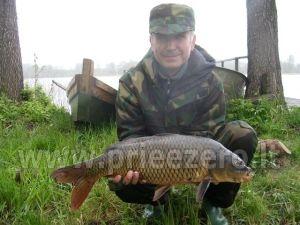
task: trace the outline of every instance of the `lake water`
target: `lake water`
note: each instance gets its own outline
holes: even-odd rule
[[[65,91],[64,91],[52,83],[52,79],[66,87],[72,78],[73,77],[63,77],[61,78],[39,78],[38,83],[42,86],[46,93],[52,97],[54,103],[60,106],[62,106],[70,110],[69,107]],[[300,74],[295,74],[291,75],[283,74],[282,77],[285,97],[295,98],[300,99]],[[121,76],[115,75],[110,76],[96,76],[96,78],[116,89],[118,88],[118,81]],[[34,79],[25,79],[25,83],[32,87],[34,84]]]

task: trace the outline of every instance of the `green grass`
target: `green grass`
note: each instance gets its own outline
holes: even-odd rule
[[[80,225],[85,224],[146,224],[141,215],[143,210],[141,206],[124,203],[108,190],[105,180],[99,180],[80,210],[73,212],[69,210],[71,186],[55,184],[48,175],[56,168],[88,159],[100,154],[104,148],[117,140],[115,123],[108,123],[98,128],[75,129],[68,114],[52,105],[43,96],[17,104],[7,100],[4,96],[0,98],[0,225],[9,224],[27,225],[52,224]],[[260,137],[267,138],[277,137],[287,145],[293,152],[288,164],[283,168],[277,169],[256,167],[256,175],[252,182],[243,185],[233,206],[225,210],[225,214],[232,224],[300,224],[300,161],[300,109],[297,108],[289,112],[283,109],[275,109],[265,102],[259,106],[252,105],[248,102],[244,102],[243,109],[234,107],[229,113],[231,119],[240,118],[246,120],[258,130]],[[195,201],[195,186],[179,186],[172,194],[168,212],[162,219],[161,224],[173,225],[178,224],[198,225],[197,216],[198,205]],[[238,107],[242,103],[234,103]],[[253,113],[259,116],[253,118]],[[260,159],[257,154],[255,160]],[[38,113],[33,109],[38,109]],[[269,109],[270,113],[266,113]]]

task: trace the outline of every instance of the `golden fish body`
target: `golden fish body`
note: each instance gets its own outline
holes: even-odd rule
[[[72,208],[77,209],[82,203],[95,182],[101,177],[113,177],[117,175],[125,176],[129,170],[138,171],[140,182],[145,183],[155,184],[161,187],[167,187],[178,184],[199,183],[206,179],[216,182],[239,182],[248,181],[251,177],[250,170],[240,158],[218,142],[208,138],[174,134],[159,135],[129,139],[113,145],[106,149],[104,154],[94,159],[78,164],[59,169],[53,172],[52,176],[57,182],[64,183],[71,183],[75,184],[72,194]],[[154,200],[156,200],[164,193],[162,192],[155,195]],[[164,192],[167,189],[163,188]]]

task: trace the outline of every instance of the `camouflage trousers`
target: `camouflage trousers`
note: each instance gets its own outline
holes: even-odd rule
[[[227,148],[238,155],[249,165],[253,157],[257,144],[257,137],[256,133],[252,127],[243,121],[233,121],[227,123],[219,129],[213,139],[223,144]],[[115,192],[118,197],[125,202],[131,203],[144,204],[153,204],[151,205],[163,204],[167,201],[169,197],[169,193],[167,193],[157,202],[153,202],[152,199],[153,198],[156,186],[155,185],[147,184],[127,185],[127,186],[120,184],[116,185],[111,182],[109,184],[111,190]],[[204,197],[206,199],[213,205],[219,207],[226,208],[232,205],[240,187],[240,183],[230,183],[224,182],[217,185],[211,183]]]

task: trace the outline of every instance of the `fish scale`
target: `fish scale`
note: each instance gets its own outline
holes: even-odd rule
[[[71,205],[73,209],[78,209],[87,196],[95,182],[101,177],[113,177],[117,175],[126,176],[129,170],[135,171],[139,171],[139,182],[153,184],[159,186],[154,195],[153,200],[157,200],[171,185],[182,184],[199,183],[204,180],[211,180],[217,182],[241,182],[250,180],[250,170],[240,158],[218,142],[208,138],[174,134],[162,134],[146,137],[134,138],[122,141],[107,148],[104,154],[94,159],[74,165],[59,169],[53,172],[52,176],[58,183],[70,183],[74,184]],[[222,154],[229,157],[221,158]],[[233,162],[239,166],[239,168],[235,167]],[[206,188],[199,188],[200,191]],[[220,163],[222,159],[224,163]],[[203,192],[198,195],[203,195]]]
[[[167,156],[170,151],[184,152],[186,150],[197,151],[201,151],[200,144],[204,145],[204,140],[209,142],[214,141],[210,139],[201,139],[197,137],[178,135],[163,135],[161,136],[156,136],[155,142],[153,141],[153,137],[145,137],[138,140],[128,140],[126,146],[122,143],[113,146],[113,148],[108,150],[107,153],[115,154],[112,152],[122,150],[122,152],[135,151],[139,151],[140,153],[137,157],[133,157],[132,167],[128,167],[126,163],[128,159],[125,154],[124,162],[121,168],[114,169],[110,176],[118,175],[125,176],[129,170],[139,171],[141,177],[148,183],[156,184],[160,185],[165,184],[170,184],[185,183],[189,181],[200,182],[206,174],[206,170],[201,166],[197,168],[184,168],[180,167],[176,169],[170,168],[167,163]],[[161,153],[163,157],[161,168],[157,169],[150,165],[149,161],[148,161],[153,151],[157,151]],[[146,160],[148,164],[143,165],[139,164],[142,160],[139,156],[144,155],[140,152],[143,152]],[[180,166],[185,164],[184,158],[180,162]],[[99,173],[104,173],[102,176],[106,175],[105,168]],[[204,165],[208,162],[202,161],[200,165]],[[108,167],[108,163],[104,164]]]

